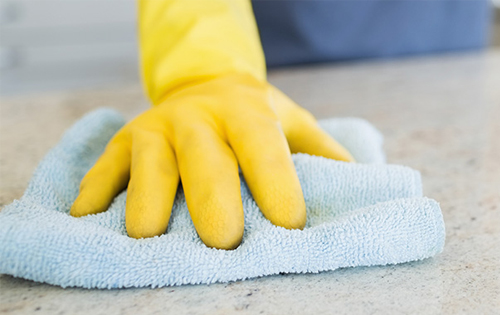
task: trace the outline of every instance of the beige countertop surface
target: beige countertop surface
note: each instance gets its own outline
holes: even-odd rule
[[[440,201],[445,221],[447,238],[444,252],[432,259],[399,265],[363,268],[350,268],[316,274],[280,275],[224,284],[201,285],[147,289],[104,290],[66,289],[0,275],[0,314],[229,314],[233,313],[250,314],[500,314],[500,50],[402,59],[390,61],[369,61],[297,67],[272,71],[269,80],[314,114],[318,119],[335,116],[355,116],[368,119],[382,131],[389,163],[403,164],[422,171],[424,195]],[[0,125],[0,207],[21,196],[38,162],[59,139],[64,131],[87,111],[103,106],[115,108],[130,118],[147,107],[141,88],[137,85],[85,91],[71,91],[5,98],[1,100]]]

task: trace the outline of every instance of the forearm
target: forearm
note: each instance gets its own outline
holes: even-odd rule
[[[203,81],[221,75],[232,73],[243,73],[250,74],[260,80],[265,80],[266,75],[265,62],[256,24],[251,6],[250,0],[139,0],[139,37],[142,78],[149,97],[154,105],[158,104],[167,93],[177,87],[191,84],[198,81]]]

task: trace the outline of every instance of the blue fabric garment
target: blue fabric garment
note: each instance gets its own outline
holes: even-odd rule
[[[0,213],[0,273],[66,287],[71,286],[90,288],[159,287],[172,285],[225,282],[281,273],[300,273],[317,272],[345,267],[394,264],[423,259],[436,255],[443,250],[445,235],[443,219],[438,203],[423,197],[419,172],[403,166],[383,164],[382,138],[378,131],[364,120],[352,118],[322,120],[321,125],[349,149],[360,163],[348,163],[300,154],[293,156],[306,201],[308,221],[305,230],[288,230],[273,225],[265,219],[253,200],[243,180],[241,187],[245,216],[245,231],[243,241],[237,249],[230,251],[208,248],[199,239],[190,218],[182,190],[178,191],[167,233],[155,238],[136,240],[126,236],[124,211],[127,192],[120,193],[106,212],[77,219],[68,215],[71,204],[77,195],[80,180],[102,152],[109,139],[124,123],[122,116],[113,110],[101,109],[88,114],[74,125],[40,163],[23,197],[4,208]]]
[[[474,0],[470,1],[454,0],[337,0],[333,1],[317,0],[253,0],[253,6],[268,67],[292,64],[345,60],[364,58],[384,58],[402,55],[484,48],[488,41],[492,13],[490,0]]]

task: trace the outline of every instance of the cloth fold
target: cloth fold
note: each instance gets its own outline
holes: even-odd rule
[[[288,230],[272,225],[259,211],[242,177],[241,189],[245,215],[245,229],[243,241],[236,250],[226,251],[206,247],[197,235],[188,212],[182,188],[178,190],[167,232],[159,237],[137,240],[128,237],[125,230],[125,210],[126,190],[117,196],[107,212],[75,219],[67,214],[78,193],[79,182],[101,153],[111,137],[125,122],[120,114],[111,109],[100,109],[87,115],[68,130],[58,145],[49,152],[39,165],[23,197],[4,208],[0,213],[0,273],[66,287],[102,288],[157,287],[186,284],[225,282],[281,273],[298,273],[317,272],[345,267],[397,264],[431,257],[441,252],[444,246],[445,232],[441,211],[436,201],[422,197],[422,186],[419,172],[403,166],[385,164],[381,134],[368,122],[355,118],[339,118],[320,121],[320,125],[348,149],[359,163],[347,163],[301,154],[294,155],[293,159],[303,190],[307,208],[307,224],[304,230]]]

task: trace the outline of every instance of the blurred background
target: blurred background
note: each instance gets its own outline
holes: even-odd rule
[[[500,0],[481,0],[463,1],[459,0],[417,1],[285,1],[256,1],[253,6],[259,26],[267,61],[270,67],[306,63],[343,61],[352,59],[379,58],[468,50],[500,45]],[[137,57],[135,0],[96,1],[92,0],[2,0],[0,6],[0,95],[16,95],[35,92],[112,86],[139,82]]]

